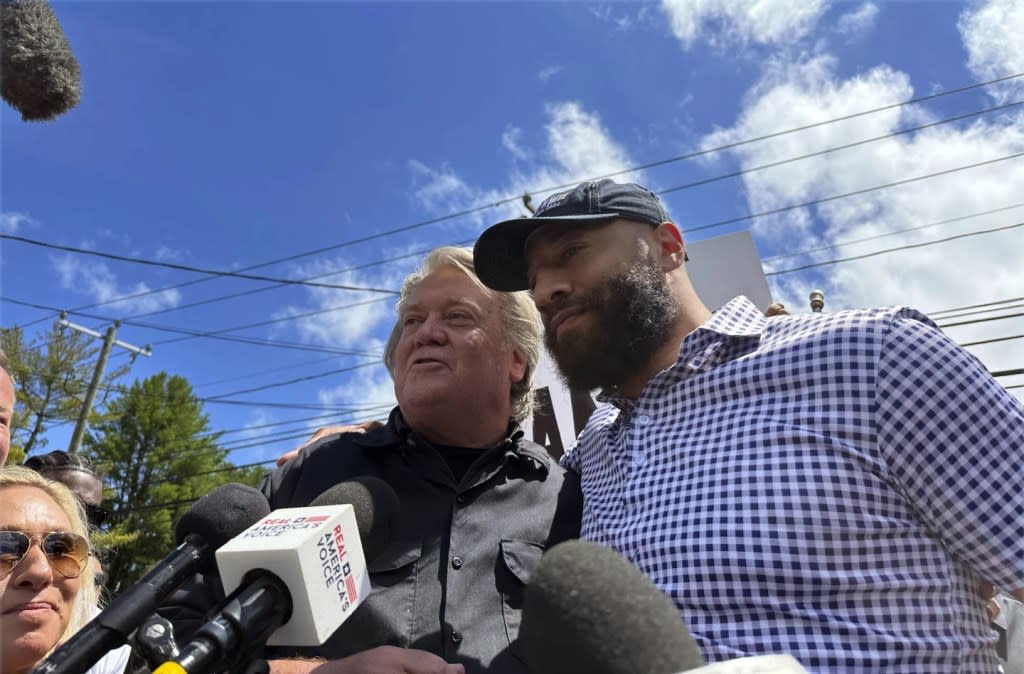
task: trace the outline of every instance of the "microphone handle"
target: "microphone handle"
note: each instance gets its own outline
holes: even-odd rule
[[[84,674],[106,653],[127,643],[128,637],[143,621],[156,612],[159,603],[195,571],[208,546],[200,537],[189,534],[175,550],[128,590],[121,594],[81,630],[60,646],[45,660],[33,670],[33,674]]]
[[[290,594],[285,583],[272,573],[256,571],[229,597],[218,611],[216,617],[210,620],[195,633],[191,641],[182,648],[177,658],[166,662],[156,669],[152,674],[209,674],[227,671],[250,657],[261,648],[268,637],[291,617],[292,605]]]

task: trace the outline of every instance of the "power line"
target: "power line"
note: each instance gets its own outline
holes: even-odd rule
[[[977,341],[960,344],[961,347],[966,347],[1013,340],[1024,338],[1024,334],[1003,337]]]
[[[847,240],[828,245],[824,245],[793,252],[762,258],[762,263],[772,262],[777,260],[800,256],[880,239],[900,234],[952,223],[975,218],[1021,207],[1024,203],[1017,203],[1007,206],[974,213],[914,227],[890,231],[882,234],[856,239]]]
[[[333,361],[337,358],[333,356],[326,356],[328,357],[314,359],[288,365],[249,373],[249,374],[226,378],[213,381],[196,384],[193,388],[198,389],[260,376],[272,373]]]
[[[219,335],[215,332],[202,332],[143,322],[126,321],[121,324],[142,328],[197,337],[204,337],[224,341],[279,348],[284,348],[300,351],[308,351],[341,355],[369,355],[364,351],[356,351],[277,340],[260,339],[252,337]],[[50,311],[55,308],[48,306],[16,299],[8,296],[0,296],[0,301],[5,301],[13,304]],[[117,319],[79,311],[68,311],[68,314],[103,321],[112,322]]]
[[[218,296],[182,305],[152,311],[127,317],[130,319],[134,319],[173,312],[184,309],[196,307],[264,292],[282,287],[279,283],[257,288]],[[393,257],[334,270],[308,277],[303,280],[312,280],[391,263],[424,255],[432,250],[429,248]],[[458,246],[467,245],[474,242],[475,238],[456,242],[452,244]],[[127,297],[136,297],[135,294]]]
[[[324,283],[294,279],[284,279],[266,276],[196,267],[138,257],[121,255],[113,253],[51,243],[7,233],[0,233],[0,239],[6,239],[50,249],[138,264],[205,274],[218,277],[227,277],[269,282],[284,285],[306,286],[342,290],[398,295],[398,291],[390,289]]]
[[[937,177],[996,163],[1024,156],[1024,151],[1001,157],[919,176],[865,188],[842,194],[816,199],[810,201],[714,222],[690,228],[683,229],[683,233],[688,233],[745,221],[842,199]],[[686,185],[675,188],[670,188],[656,193],[661,194],[684,188]]]
[[[843,150],[948,123],[1007,109],[1021,105],[1024,101],[1016,101],[1009,103],[981,110],[966,113],[952,117],[846,144],[828,148],[818,151],[712,177],[672,188],[668,191],[675,191],[699,186],[761,170],[776,167],[805,159]],[[265,287],[191,303],[185,307],[192,307],[282,287],[280,283]],[[308,281],[362,268],[384,264],[413,256],[414,254],[407,254],[376,263],[366,264],[328,272],[304,279]],[[184,307],[171,307],[133,316],[135,318],[174,311]]]
[[[979,309],[971,311],[967,311],[943,316],[942,318],[948,320],[948,319],[959,318],[967,316],[989,313],[991,312],[1024,307],[1024,303],[1019,303],[1017,304],[1013,304],[985,309]]]
[[[939,324],[939,327],[945,329],[951,327],[960,326],[993,321],[1024,316],[1024,313],[1017,313],[1006,315],[986,318],[974,319],[960,322],[944,324]]]
[[[765,273],[766,277],[776,276],[839,263],[864,259],[894,252],[920,248],[961,239],[1008,230],[1024,226],[1024,222],[1019,222],[1014,224],[985,230],[980,230],[915,244],[906,244],[901,246],[875,251],[868,253],[807,264],[792,268]]]
[[[1022,296],[983,303],[928,312],[928,315],[933,317],[939,314],[944,314],[954,312],[959,312],[965,310],[991,306],[1024,300],[1024,296]]]
[[[326,377],[344,373],[371,366],[381,365],[381,362],[375,360],[371,362],[360,363],[352,366],[332,370],[312,375],[290,379],[286,381],[273,383],[255,387],[233,391],[226,393],[208,397],[204,401],[209,402],[218,401],[231,396],[262,391],[314,380]]]
[[[154,342],[154,345],[164,345],[188,340],[198,337],[209,337],[252,328],[265,326],[333,312],[358,307],[390,300],[390,296],[334,306],[302,313],[285,316],[274,319],[232,327],[204,333]],[[349,355],[372,355],[368,352],[352,351]]]
[[[591,180],[616,177],[633,172],[709,155],[742,146],[889,110],[1004,82],[1022,77],[1024,73],[1015,73],[1006,76],[963,86],[854,113],[765,134],[746,139],[672,157],[592,177]],[[240,273],[331,251],[385,237],[479,212],[517,201],[522,197],[518,194],[491,202],[366,236],[246,267],[235,274]],[[208,278],[191,280],[187,282],[79,307],[72,311],[79,311],[212,280],[217,275],[211,274]],[[574,186],[578,181],[532,190],[536,195]]]

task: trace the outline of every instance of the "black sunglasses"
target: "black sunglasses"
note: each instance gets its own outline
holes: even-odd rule
[[[97,528],[104,523],[106,519],[109,515],[109,511],[101,506],[82,503],[88,520],[88,521],[92,526]]]
[[[77,578],[84,570],[88,562],[90,551],[89,543],[86,538],[70,532],[58,532],[35,533],[10,530],[0,531],[0,580],[5,578],[24,560],[33,544],[37,542],[47,558],[52,570],[66,578]]]

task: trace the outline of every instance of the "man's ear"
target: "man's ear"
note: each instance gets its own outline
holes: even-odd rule
[[[517,383],[523,380],[525,376],[528,364],[526,356],[519,347],[513,345],[512,350],[510,368],[510,378],[513,383]]]
[[[654,229],[657,258],[664,272],[672,271],[683,265],[686,256],[685,245],[681,233],[674,223],[665,222]]]

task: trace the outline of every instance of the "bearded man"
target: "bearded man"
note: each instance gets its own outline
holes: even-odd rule
[[[700,300],[686,272],[684,239],[657,197],[644,187],[601,179],[549,197],[531,218],[500,222],[483,233],[474,249],[474,266],[481,281],[501,292],[531,289],[545,325],[547,346],[570,387],[602,388],[599,407],[562,463],[580,475],[584,495],[583,538],[608,545],[628,557],[674,600],[709,661],[772,653],[789,653],[814,672],[995,672],[997,663],[979,582],[984,579],[1024,599],[1024,407],[997,383],[977,359],[943,335],[925,315],[902,307],[767,318],[742,296],[711,312]]]

